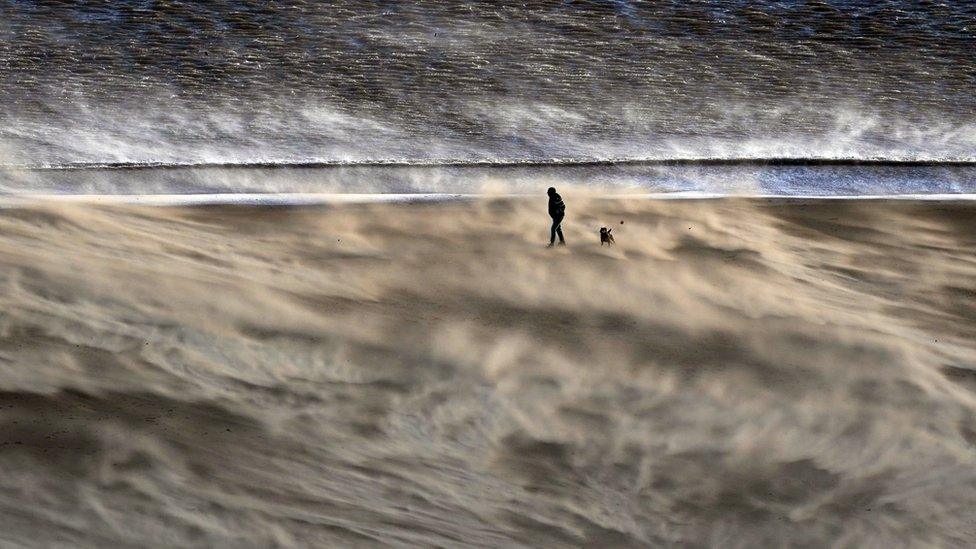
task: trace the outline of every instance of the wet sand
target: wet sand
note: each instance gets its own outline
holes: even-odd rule
[[[976,541],[976,205],[970,202],[705,200],[667,201],[604,199],[567,195],[566,248],[549,249],[545,199],[277,208],[235,207],[166,208],[46,204],[0,212],[0,546],[242,547],[407,546],[612,546],[915,545],[964,546]],[[617,247],[599,246],[600,226],[613,227]]]

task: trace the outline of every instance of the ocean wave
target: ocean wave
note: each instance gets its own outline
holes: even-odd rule
[[[913,167],[963,167],[976,166],[976,157],[965,158],[912,156],[908,157],[730,157],[599,158],[561,158],[539,159],[534,158],[468,159],[373,159],[351,160],[276,160],[244,162],[165,162],[143,161],[96,162],[75,162],[56,164],[0,164],[0,170],[27,171],[79,170],[124,170],[237,169],[320,169],[349,167],[400,168],[429,167],[476,168],[526,168],[616,166],[868,166]]]
[[[825,159],[692,159],[657,160],[637,159],[564,159],[553,162],[519,161],[502,164],[494,161],[474,162],[307,163],[153,164],[131,163],[66,165],[33,169],[0,169],[0,194],[7,196],[145,196],[147,200],[159,195],[265,195],[279,193],[290,195],[407,195],[534,194],[551,186],[568,187],[593,193],[638,194],[690,193],[737,196],[842,196],[970,194],[976,192],[976,164],[957,160]]]

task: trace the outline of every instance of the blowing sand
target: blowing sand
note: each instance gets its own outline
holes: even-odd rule
[[[569,196],[565,248],[549,249],[545,198],[432,204],[349,205],[301,208],[158,208],[119,206],[49,205],[0,211],[0,546],[345,546],[634,546],[684,544],[730,547],[834,543],[844,546],[969,545],[976,537],[976,206],[967,203],[600,200]],[[599,247],[598,227],[612,226],[618,246]]]

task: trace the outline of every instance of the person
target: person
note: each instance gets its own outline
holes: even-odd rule
[[[549,247],[554,246],[556,235],[558,234],[560,245],[565,245],[565,240],[561,228],[561,224],[565,215],[565,205],[560,196],[554,187],[550,187],[547,192],[549,197],[548,210],[549,214],[552,219],[551,233]]]

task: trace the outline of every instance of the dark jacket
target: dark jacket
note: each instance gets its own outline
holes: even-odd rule
[[[549,214],[552,218],[563,217],[565,213],[565,205],[558,193],[554,193],[549,197],[548,210]]]

